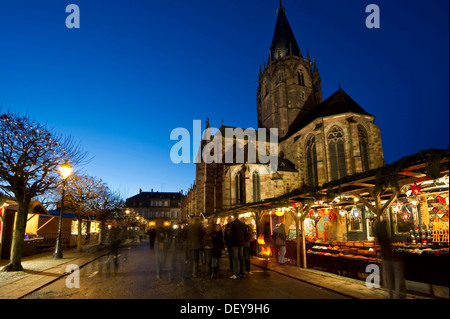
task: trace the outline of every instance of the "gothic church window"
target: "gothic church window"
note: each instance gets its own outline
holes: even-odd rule
[[[264,81],[262,87],[263,93],[262,91],[262,96],[265,97],[268,95],[269,91],[269,85],[267,81]]]
[[[299,85],[304,86],[305,86],[304,77],[304,75],[302,71],[299,71],[298,74],[298,79]]]
[[[256,170],[253,174],[252,178],[253,180],[253,202],[258,202],[261,200],[260,191],[260,176],[258,172]]]
[[[243,203],[244,198],[243,193],[244,192],[243,177],[241,172],[238,172],[235,176],[235,204],[239,204]]]
[[[346,176],[346,165],[345,158],[344,139],[344,135],[342,130],[335,125],[330,131],[327,136],[328,140],[328,151],[329,153],[331,180],[339,179]]]
[[[317,186],[318,184],[317,160],[316,145],[315,138],[316,137],[312,136],[307,140],[306,147],[306,153],[307,175],[308,185],[311,186]]]
[[[366,131],[362,125],[358,125],[358,132],[359,144],[361,159],[362,167],[362,171],[368,171],[370,167],[369,166],[368,144],[368,136]]]

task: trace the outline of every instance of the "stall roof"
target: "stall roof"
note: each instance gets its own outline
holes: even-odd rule
[[[357,194],[366,196],[370,195],[368,190],[374,188],[380,181],[380,174],[386,178],[388,174],[395,177],[400,187],[414,183],[419,179],[423,181],[442,177],[449,173],[449,150],[429,149],[431,150],[421,151],[413,155],[405,157],[391,164],[375,169],[366,172],[354,174],[325,184],[321,187],[304,187],[300,189],[296,189],[286,194],[274,198],[270,198],[256,203],[249,203],[218,211],[207,215],[225,216],[235,212],[254,211],[265,209],[269,209],[284,206],[290,203],[303,201],[309,199],[315,199],[321,196],[326,197],[330,190],[337,190],[341,196],[348,196]],[[391,196],[390,187],[386,187],[387,192],[384,196]],[[328,200],[334,200],[334,197]]]
[[[421,151],[410,156],[404,157],[392,163],[366,172],[345,176],[344,178],[326,183],[322,187],[322,192],[324,195],[336,190],[343,195],[362,194],[369,189],[377,186],[382,187],[388,190],[394,186],[389,183],[396,182],[400,188],[405,185],[411,184],[417,181],[418,179],[422,181],[436,179],[449,173],[449,150],[429,149],[431,150]]]
[[[70,212],[64,212],[63,210],[63,218],[76,218],[76,213]],[[51,210],[49,211],[50,215],[58,217],[60,216],[60,210]]]

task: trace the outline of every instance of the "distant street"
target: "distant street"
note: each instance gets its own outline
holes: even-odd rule
[[[53,298],[64,299],[208,299],[342,299],[347,297],[273,272],[265,272],[260,268],[252,265],[251,274],[243,279],[229,280],[231,273],[228,268],[228,257],[224,255],[221,259],[221,270],[218,278],[214,279],[208,278],[206,265],[201,266],[201,274],[196,278],[191,277],[190,264],[186,264],[184,247],[179,244],[172,244],[170,248],[166,250],[165,261],[161,258],[161,272],[158,280],[156,269],[157,251],[149,249],[148,241],[120,249],[117,265],[113,256],[103,256],[80,269],[80,288],[66,288],[66,276],[25,297],[47,299]]]

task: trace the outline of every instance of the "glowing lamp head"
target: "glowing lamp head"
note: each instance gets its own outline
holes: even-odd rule
[[[72,168],[68,162],[66,161],[65,163],[61,165],[59,170],[61,175],[62,175],[63,179],[65,179],[71,174],[72,170]]]
[[[284,211],[277,211],[275,212],[276,216],[279,216],[280,217],[284,215]]]

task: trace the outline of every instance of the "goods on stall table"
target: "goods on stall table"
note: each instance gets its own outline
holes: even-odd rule
[[[442,243],[449,243],[449,226],[448,222],[444,222],[442,221],[438,218],[434,219],[432,235],[433,237],[433,242],[441,244]]]

